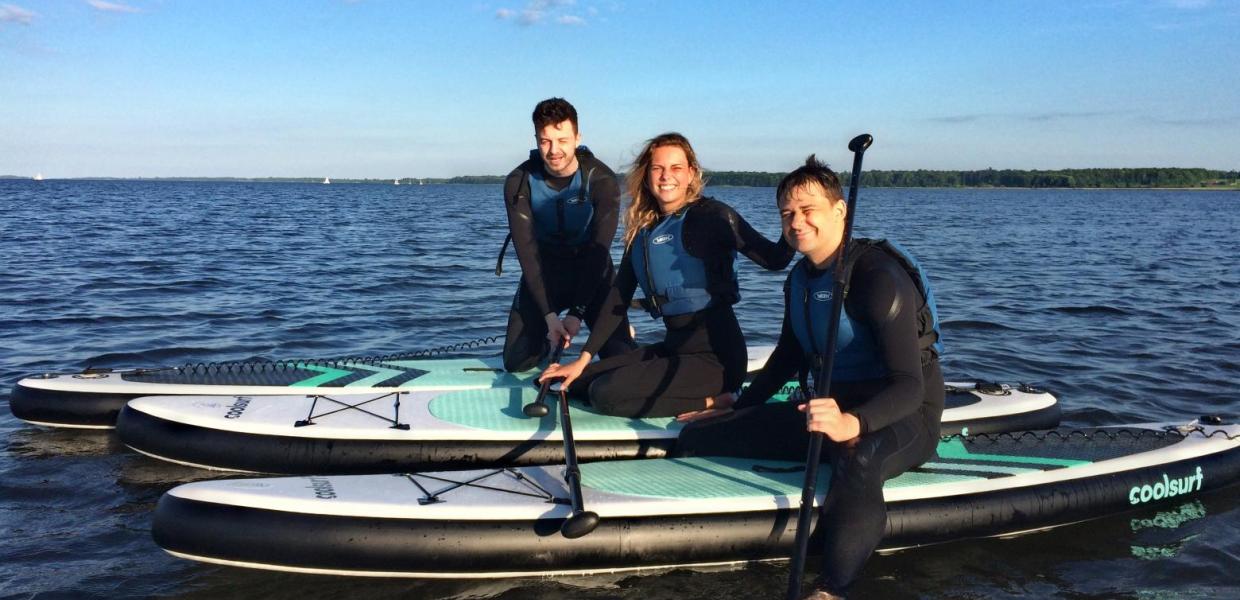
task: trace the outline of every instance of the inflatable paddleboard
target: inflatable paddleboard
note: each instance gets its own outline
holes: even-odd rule
[[[10,411],[18,418],[37,425],[85,428],[112,428],[122,407],[133,398],[156,395],[198,396],[203,395],[247,396],[329,394],[368,392],[380,393],[499,388],[530,385],[541,369],[518,373],[504,372],[501,356],[463,359],[379,357],[333,360],[219,363],[144,369],[88,369],[79,373],[50,373],[22,379],[15,386],[10,399]],[[774,346],[750,347],[749,373],[757,372],[765,363]]]
[[[546,464],[564,461],[557,409],[542,418],[527,418],[521,409],[535,400],[538,391],[529,387],[518,388],[330,396],[145,397],[132,400],[120,414],[117,434],[129,448],[157,458],[203,468],[285,474],[347,473],[387,473],[392,471]],[[948,385],[941,429],[946,434],[967,430],[976,433],[1055,427],[1061,412],[1054,396],[1031,387],[976,383]],[[674,418],[631,419],[602,415],[575,401],[569,401],[578,457],[583,461],[664,456],[674,443],[682,427]]]
[[[746,459],[693,457],[581,464],[584,507],[601,518],[595,531],[570,540],[559,529],[571,512],[560,466],[467,471],[202,481],[173,488],[161,498],[154,514],[153,537],[158,545],[176,556],[218,564],[308,573],[436,578],[465,578],[565,575],[781,559],[791,555],[803,472],[796,463]],[[1240,480],[1240,426],[1193,422],[946,437],[928,463],[886,482],[885,493],[889,515],[882,549],[899,549],[968,538],[1011,535],[1061,526],[1161,503],[1178,502]],[[824,487],[830,479],[826,466],[818,478]]]

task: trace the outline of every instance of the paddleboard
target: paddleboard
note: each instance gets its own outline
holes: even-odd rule
[[[582,574],[785,559],[792,553],[802,473],[795,463],[751,459],[694,457],[581,464],[584,508],[600,515],[598,527],[586,536],[567,540],[558,529],[572,511],[560,466],[465,471],[201,481],[179,486],[162,496],[154,515],[153,538],[160,547],[179,557],[231,566],[309,573],[394,577],[471,578]],[[1159,504],[1179,502],[1240,480],[1240,426],[1193,421],[1186,422],[946,437],[930,461],[887,482],[885,493],[889,513],[882,550],[900,549],[970,538],[1012,535],[1043,530]],[[828,465],[817,480],[829,484]]]
[[[137,451],[164,460],[210,469],[289,474],[344,473],[383,473],[401,470],[451,469],[557,463],[564,459],[558,413],[554,408],[543,418],[527,418],[521,409],[535,400],[538,391],[531,386],[506,388],[381,394],[274,396],[157,396],[132,399],[120,414],[117,433],[124,444]],[[1055,427],[1061,413],[1055,396],[1029,386],[982,383],[948,383],[942,429],[946,435],[964,430],[978,433]],[[629,419],[603,415],[576,401],[569,402],[578,456],[583,461],[663,457],[674,443],[682,427],[674,418]]]
[[[204,395],[239,396],[329,394],[368,392],[380,393],[500,388],[529,385],[541,370],[512,373],[504,371],[501,356],[481,358],[420,358],[380,357],[332,360],[218,363],[154,368],[124,369],[88,369],[78,373],[49,373],[21,379],[10,394],[10,411],[19,419],[43,426],[112,429],[121,409],[132,398],[155,395],[199,396]],[[774,346],[755,346],[749,350],[748,371],[753,374],[765,364]]]

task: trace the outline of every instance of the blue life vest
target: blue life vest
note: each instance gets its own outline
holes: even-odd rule
[[[790,324],[797,339],[812,368],[816,370],[824,355],[835,284],[833,268],[811,279],[807,260],[803,258],[793,269],[788,278]],[[928,281],[916,260],[897,244],[884,240],[857,239],[850,244],[845,267],[846,277],[850,276],[857,259],[865,252],[877,248],[892,256],[911,278],[924,301],[918,308],[918,334],[923,366],[943,352],[937,307]],[[844,382],[879,378],[887,375],[871,332],[852,318],[845,309],[841,314],[836,343],[832,380]],[[845,286],[845,299],[849,290]]]
[[[683,226],[686,217],[693,204],[675,214],[671,215],[654,225],[641,230],[633,240],[631,250],[631,263],[640,286],[645,296],[642,306],[655,318],[693,313],[711,306],[713,299],[709,289],[704,261],[688,253],[683,244]],[[733,281],[736,277],[735,249],[733,255]]]
[[[568,186],[561,190],[552,189],[546,182],[547,174],[543,168],[530,168],[527,175],[535,235],[538,242],[559,246],[577,246],[586,242],[594,213],[594,204],[587,199],[593,167],[584,173],[580,165]],[[532,150],[530,160],[540,160],[537,150]]]

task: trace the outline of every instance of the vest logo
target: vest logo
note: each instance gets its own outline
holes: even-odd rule
[[[310,484],[306,488],[313,491],[316,498],[321,499],[336,499],[337,495],[329,479],[321,477],[309,477]]]
[[[820,291],[813,294],[813,298],[817,301],[823,302],[826,301],[830,301],[833,297],[833,291]]]
[[[1161,480],[1154,483],[1137,486],[1133,486],[1130,490],[1129,495],[1130,504],[1135,505],[1155,500],[1159,500],[1201,490],[1204,476],[1201,467],[1196,467],[1195,474],[1179,478],[1171,479],[1164,473]]]
[[[248,406],[251,400],[251,397],[237,396],[235,402],[229,406],[225,418],[228,419],[238,419]]]
[[[669,242],[674,239],[674,234],[663,234],[658,236],[654,237],[651,243],[655,245],[661,245]]]
[[[577,205],[585,203],[585,199],[578,196],[573,196],[566,201],[566,204],[571,205]]]

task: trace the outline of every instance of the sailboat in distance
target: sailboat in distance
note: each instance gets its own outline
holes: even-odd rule
[[[34,177],[32,179],[35,181],[43,181],[44,179],[42,173],[36,173]]]
[[[323,184],[330,184],[331,182],[329,178],[325,177],[322,183]]]
[[[396,185],[400,185],[400,180],[398,179],[394,179],[393,184]]]

